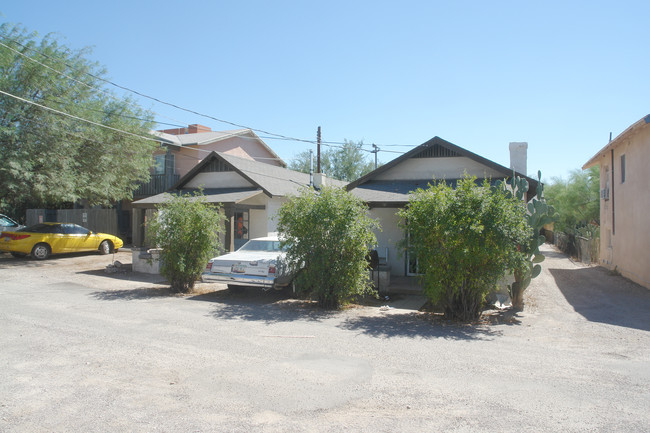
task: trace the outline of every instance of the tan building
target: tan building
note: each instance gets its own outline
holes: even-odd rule
[[[185,127],[150,132],[159,140],[160,145],[153,155],[153,165],[149,181],[142,184],[133,192],[134,201],[142,200],[160,194],[173,188],[179,181],[196,167],[213,152],[219,152],[228,155],[278,168],[286,168],[286,163],[259,137],[251,129],[243,129],[223,131],[212,131],[210,127],[197,124],[192,124]],[[146,216],[144,212],[130,202],[124,202],[121,209],[129,213],[131,238],[134,245],[141,246],[144,241],[144,225]]]
[[[585,169],[596,165],[600,165],[600,184],[601,192],[600,221],[601,225],[600,262],[603,267],[620,272],[623,276],[650,289],[650,232],[649,228],[650,212],[650,114],[630,126],[591,158],[582,168]]]

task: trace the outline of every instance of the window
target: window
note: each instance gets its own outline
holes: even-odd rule
[[[625,154],[624,154],[620,156],[621,168],[621,183],[623,183],[625,182],[626,174],[626,161]]]
[[[164,174],[165,160],[165,155],[155,155],[154,158],[154,174]]]
[[[154,155],[154,173],[152,174],[158,175],[162,175],[168,173],[174,173],[174,154],[160,154],[158,155]]]
[[[86,235],[90,234],[90,230],[87,229],[81,226],[74,224],[63,224],[62,226],[65,234]]]
[[[26,228],[22,231],[34,233],[47,233],[62,234],[63,230],[60,224],[45,224],[41,223]]]
[[[235,212],[235,239],[249,239],[248,234],[249,218],[249,214],[246,210],[241,212]]]

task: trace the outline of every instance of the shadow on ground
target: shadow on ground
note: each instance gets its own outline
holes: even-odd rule
[[[117,300],[139,300],[163,297],[180,296],[171,292],[168,287],[143,287],[139,288],[122,290],[111,290],[99,291],[91,293],[90,296],[100,300],[114,301]]]
[[[491,313],[488,320],[484,317],[479,323],[467,324],[446,320],[439,314],[406,311],[397,313],[368,316],[360,316],[347,319],[338,327],[379,338],[403,337],[429,339],[440,338],[451,340],[489,340],[500,336],[504,333],[493,325],[508,324],[519,324],[518,320],[513,317],[514,313],[506,312]]]
[[[130,269],[130,265],[126,265],[123,269],[118,269],[114,272],[107,272],[106,269],[95,269],[75,272],[79,275],[88,275],[122,281],[135,281],[144,283],[159,284],[166,284],[165,278],[157,274],[151,274],[136,272],[132,272]]]
[[[14,257],[8,253],[0,253],[0,269],[19,268],[30,268],[54,266],[60,266],[61,261],[65,262],[67,259],[71,259],[89,256],[96,256],[96,253],[92,252],[90,253],[71,253],[55,255],[43,260],[38,260],[34,259],[29,256],[19,257]]]
[[[646,331],[650,331],[650,290],[644,288],[601,267],[588,267],[576,269],[549,269],[558,287],[566,299],[573,307],[575,311],[590,321],[637,329]]]
[[[266,292],[258,288],[246,288],[235,292],[225,289],[189,297],[188,300],[211,302],[215,303],[216,307],[211,314],[216,319],[259,321],[270,323],[289,322],[299,320],[321,321],[340,313],[335,311],[327,311],[319,309],[314,302],[291,299],[290,294],[284,291],[278,291],[270,290]]]
[[[411,338],[434,339],[440,338],[454,340],[489,339],[500,336],[502,332],[484,324],[461,324],[444,320],[438,316],[427,313],[410,312],[406,313],[354,317],[346,320],[338,327],[348,330],[357,332],[379,338],[407,337]]]
[[[504,323],[518,323],[516,319],[508,320],[504,319],[491,321],[484,321],[479,324],[465,325],[446,321],[436,315],[407,310],[393,311],[388,314],[377,314],[379,307],[372,303],[368,305],[356,305],[348,309],[333,311],[322,310],[313,302],[303,300],[291,299],[288,292],[265,291],[252,288],[235,292],[220,290],[190,297],[186,299],[215,303],[215,309],[209,314],[216,319],[258,321],[269,323],[276,323],[298,321],[323,321],[334,318],[339,328],[380,338],[403,337],[428,339],[433,338],[441,338],[458,340],[483,339],[499,336],[501,332],[490,325]]]

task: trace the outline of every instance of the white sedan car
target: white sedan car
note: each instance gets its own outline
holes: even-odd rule
[[[280,242],[277,236],[270,236],[249,240],[237,251],[213,258],[208,263],[201,277],[203,282],[211,282],[226,283],[229,288],[240,286],[246,286],[261,287],[265,289],[273,288],[280,290],[288,286],[291,282],[291,277],[285,273],[281,262],[285,254],[280,248]]]

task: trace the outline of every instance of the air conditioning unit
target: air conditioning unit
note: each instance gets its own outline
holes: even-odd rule
[[[604,188],[600,190],[600,198],[604,200],[609,200],[609,188]]]

